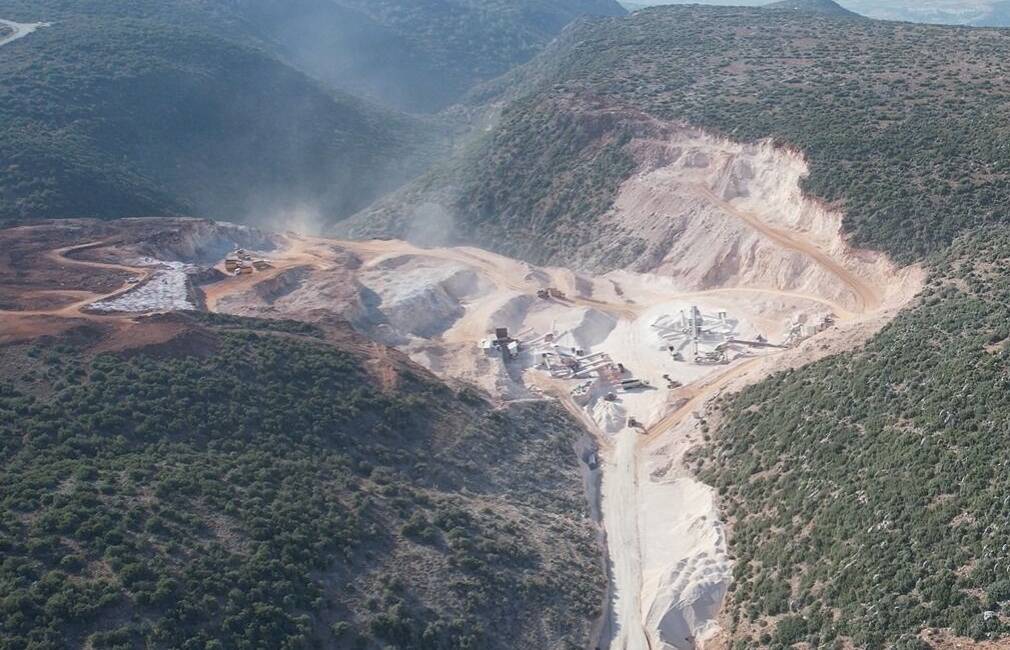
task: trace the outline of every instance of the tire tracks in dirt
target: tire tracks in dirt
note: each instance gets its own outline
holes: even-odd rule
[[[705,198],[725,212],[741,220],[762,235],[774,242],[782,248],[800,253],[808,257],[830,274],[834,276],[849,288],[857,298],[859,303],[857,311],[862,312],[870,311],[881,305],[882,299],[879,291],[850,271],[843,265],[812,243],[801,239],[788,231],[769,225],[758,216],[742,210],[720,197],[710,188],[700,183],[696,188]]]
[[[46,259],[57,265],[67,265],[129,273],[134,276],[140,276],[140,280],[134,283],[126,282],[112,292],[102,293],[78,290],[41,290],[30,293],[73,296],[80,299],[68,305],[49,310],[0,310],[0,314],[16,316],[45,316],[76,317],[92,319],[99,318],[105,320],[116,317],[116,314],[95,314],[85,311],[86,307],[92,303],[115,298],[131,290],[138,284],[148,280],[153,274],[153,270],[143,267],[135,267],[119,264],[75,259],[68,256],[73,253],[111,245],[116,241],[103,240],[84,244],[79,244],[51,250],[45,253]]]

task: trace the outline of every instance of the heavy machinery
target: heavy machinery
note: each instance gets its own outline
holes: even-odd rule
[[[518,358],[520,351],[518,340],[510,336],[507,328],[496,328],[495,333],[495,338],[491,339],[485,339],[480,342],[480,347],[488,354],[500,353],[503,360],[507,362]]]
[[[694,359],[694,363],[698,365],[720,365],[730,363],[724,346],[721,345],[711,352],[702,353],[696,350]]]
[[[542,299],[549,299],[566,300],[567,298],[565,293],[558,289],[553,287],[537,289],[537,296]]]

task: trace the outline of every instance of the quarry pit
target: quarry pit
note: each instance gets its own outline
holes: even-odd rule
[[[0,342],[87,324],[108,329],[110,346],[136,328],[145,314],[189,309],[315,323],[344,320],[373,339],[397,348],[444,379],[476,385],[497,401],[557,399],[588,429],[593,441],[581,451],[592,514],[597,514],[610,582],[597,645],[622,650],[684,650],[719,645],[721,606],[733,573],[726,530],[713,489],[697,481],[682,460],[691,448],[703,443],[712,399],[780,370],[798,366],[864,342],[918,292],[923,275],[919,268],[898,269],[881,255],[850,250],[841,234],[841,215],[803,198],[797,183],[806,169],[798,155],[765,145],[737,145],[688,130],[665,142],[639,142],[643,168],[622,187],[611,218],[654,242],[649,257],[624,269],[600,273],[536,266],[472,247],[423,248],[398,240],[342,241],[290,233],[274,235],[235,225],[192,220],[125,220],[118,222],[53,222],[3,231],[8,260],[0,260]],[[33,273],[13,274],[14,261],[36,259]],[[669,238],[669,224],[679,224],[679,238]]]

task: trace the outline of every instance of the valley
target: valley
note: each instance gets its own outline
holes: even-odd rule
[[[999,24],[1007,2],[847,3],[819,0],[650,6],[606,0],[237,0],[220,4],[185,0],[0,0],[0,455],[0,650],[274,649],[395,650],[942,650],[1004,647],[1010,637],[1010,401],[1010,146],[1010,31],[973,25]],[[875,20],[873,16],[962,23],[958,26]]]

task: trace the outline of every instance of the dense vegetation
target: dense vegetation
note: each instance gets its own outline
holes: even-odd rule
[[[416,173],[428,152],[429,138],[415,122],[330,91],[261,50],[231,42],[194,27],[174,26],[148,19],[55,12],[54,24],[4,47],[0,67],[4,83],[0,91],[0,217],[135,216],[185,213],[240,221],[270,218],[281,211],[305,207],[329,219],[345,216]],[[0,3],[0,16],[47,18],[49,12],[37,2],[30,13],[11,1]]]
[[[387,393],[377,382],[367,343],[328,344],[325,333],[299,324],[206,317],[182,341],[121,355],[98,355],[57,343],[2,348],[0,398],[0,648],[309,648],[583,648],[602,599],[603,579],[571,443],[580,430],[560,412],[540,405],[493,410],[473,393],[455,393],[405,361],[396,361],[397,389]]]
[[[1010,474],[1005,450],[1010,440],[1007,394],[1010,386],[1010,280],[1005,271],[1010,261],[1010,228],[959,239],[951,251],[940,257],[920,303],[894,320],[864,349],[770,378],[727,401],[711,447],[697,459],[703,479],[717,486],[733,526],[731,550],[737,557],[727,612],[740,649],[761,646],[784,648],[805,640],[813,647],[829,647],[845,638],[859,648],[920,647],[912,638],[924,627],[953,628],[957,634],[979,639],[1010,636],[1010,528]]]
[[[606,143],[621,142],[622,130],[645,129],[650,118],[695,124],[746,142],[766,138],[803,150],[812,170],[803,187],[807,193],[846,210],[846,225],[856,244],[886,250],[901,261],[917,260],[948,245],[959,233],[981,225],[1006,222],[1010,205],[1010,150],[1006,147],[1010,114],[1010,31],[906,24],[756,8],[673,6],[647,9],[625,18],[581,23],[532,66],[511,92],[521,94],[505,109],[499,127],[479,144],[478,164],[461,165],[445,173],[448,179],[427,182],[454,190],[444,202],[466,237],[485,242],[489,218],[497,230],[527,233],[548,243],[557,231],[586,231],[610,204],[628,166],[612,165],[609,178],[594,179],[595,162]],[[559,263],[578,261],[577,248],[543,250]],[[581,198],[572,200],[554,186],[569,187]],[[582,170],[576,183],[569,185],[570,170]],[[551,188],[548,199],[530,188]],[[551,111],[569,113],[544,119]]]

